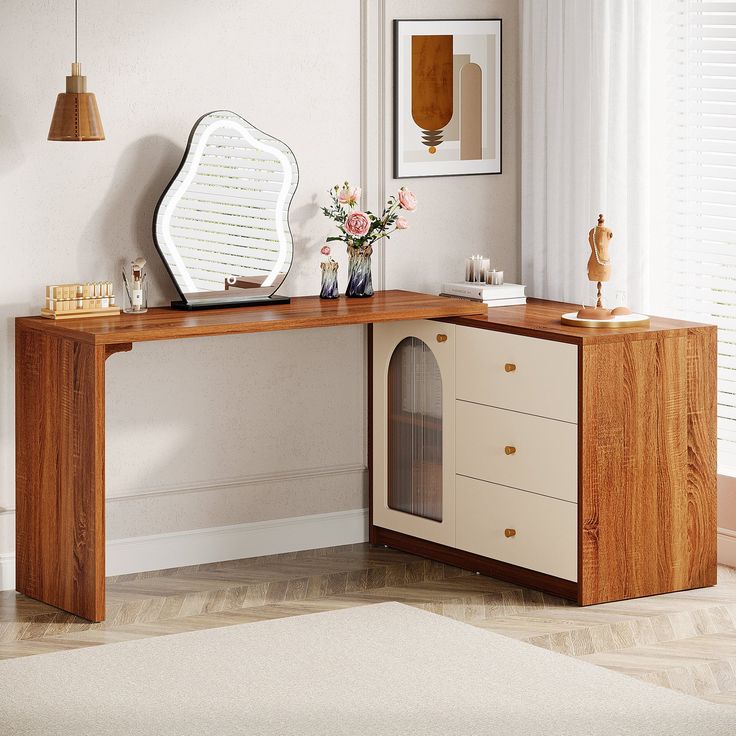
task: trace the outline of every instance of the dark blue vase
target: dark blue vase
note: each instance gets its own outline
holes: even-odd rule
[[[358,247],[348,246],[349,259],[348,272],[348,283],[346,291],[346,296],[351,297],[369,297],[373,296],[374,292],[372,284],[371,263],[371,258],[372,250],[371,246]]]
[[[320,297],[324,299],[334,299],[339,297],[339,293],[337,277],[338,264],[334,261],[321,262],[321,269],[322,273]]]

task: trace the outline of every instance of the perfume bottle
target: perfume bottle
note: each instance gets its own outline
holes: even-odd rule
[[[147,260],[141,257],[131,262],[129,279],[124,269],[122,273],[124,285],[124,312],[138,314],[147,312],[147,291],[146,274],[144,270]]]

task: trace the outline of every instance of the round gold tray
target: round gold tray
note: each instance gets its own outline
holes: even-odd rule
[[[580,319],[575,311],[561,315],[560,322],[565,325],[580,327],[606,329],[616,328],[645,327],[649,326],[650,322],[650,317],[642,314],[633,314],[614,317],[604,320]]]

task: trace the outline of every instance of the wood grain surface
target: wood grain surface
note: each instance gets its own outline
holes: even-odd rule
[[[613,328],[587,328],[561,325],[559,316],[568,312],[577,312],[581,305],[529,298],[526,305],[488,308],[487,313],[442,320],[452,323],[481,328],[582,345],[616,342],[622,339],[633,340],[647,339],[652,336],[678,332],[689,327],[702,327],[702,324],[660,317],[651,317],[649,327]]]
[[[105,530],[104,525],[104,376],[105,348],[56,336],[47,332],[28,329],[21,322],[16,327],[16,584],[18,591],[94,621],[104,619]]]
[[[720,566],[718,586],[592,607],[574,607],[564,599],[383,547],[357,544],[107,578],[107,621],[93,624],[11,591],[0,592],[0,659],[31,656],[244,623],[390,601],[414,606],[569,656],[574,656],[657,685],[716,701],[736,704],[736,569]]]
[[[664,330],[649,340],[620,338],[616,341],[583,347],[579,425],[580,437],[581,583],[580,602],[585,605],[715,584],[716,570],[716,464],[715,449],[716,327],[686,328],[673,335]]]
[[[221,309],[193,312],[180,311],[169,308],[154,308],[141,315],[128,314],[67,321],[56,321],[38,317],[20,317],[15,322],[27,329],[37,330],[95,345],[116,345],[136,342],[281,330],[361,324],[390,321],[434,318],[486,313],[485,305],[469,301],[398,290],[377,291],[373,298],[345,298],[327,300],[316,297],[296,297],[286,304]]]

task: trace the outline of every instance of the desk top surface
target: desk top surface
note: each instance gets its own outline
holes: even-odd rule
[[[140,315],[124,314],[108,316],[54,320],[41,317],[18,317],[16,325],[95,345],[123,345],[137,342],[318,327],[324,327],[418,319],[442,318],[485,313],[486,306],[471,301],[398,290],[377,291],[372,298],[341,298],[333,300],[325,300],[318,297],[295,297],[287,304],[193,311],[181,311],[168,308],[153,308]]]
[[[530,298],[526,305],[488,308],[487,313],[456,317],[446,320],[456,324],[505,332],[582,345],[629,340],[651,339],[693,329],[717,329],[712,325],[652,316],[648,327],[612,328],[608,327],[590,328],[570,326],[561,324],[560,317],[563,313],[576,312],[580,309],[580,305]]]

